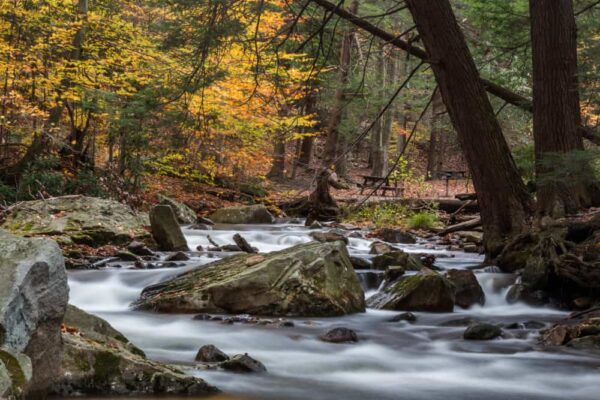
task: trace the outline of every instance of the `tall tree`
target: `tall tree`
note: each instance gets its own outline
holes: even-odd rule
[[[370,175],[382,177],[386,174],[388,159],[388,148],[391,126],[389,130],[386,122],[391,121],[390,115],[391,111],[389,110],[380,117],[373,128],[371,140],[371,153],[372,171]],[[381,42],[378,54],[378,73],[379,89],[378,91],[380,99],[386,98],[389,70],[388,62],[385,52],[385,43]]]
[[[330,116],[326,131],[325,158],[328,165],[336,161],[336,168],[341,175],[346,163],[339,159],[345,149],[344,140],[340,132],[340,125],[342,120],[344,108],[348,97],[347,93],[350,76],[352,47],[354,32],[352,26],[348,26],[343,36],[340,47],[339,76],[339,86],[336,91],[335,96],[335,103],[330,113]],[[358,1],[354,0],[350,8],[351,13],[356,13],[358,9]]]
[[[440,91],[438,89],[433,97],[430,135],[430,139],[428,153],[427,173],[429,177],[434,177],[435,173],[442,169],[442,159],[444,151],[445,131],[444,133],[443,118],[443,113],[446,111]]]
[[[576,211],[597,201],[598,188],[587,160],[579,156],[583,147],[583,141],[579,127],[581,123],[577,70],[577,29],[574,14],[572,0],[530,0],[531,32],[533,63],[533,119],[535,146],[537,185],[537,207],[538,215],[548,215],[554,217],[560,217]]]
[[[486,241],[485,245],[488,255],[493,256],[500,251],[506,238],[519,233],[525,230],[531,207],[531,200],[518,172],[472,57],[448,0],[407,0],[406,3],[412,15],[427,51],[429,59],[443,99],[457,133],[471,171],[479,202]]]

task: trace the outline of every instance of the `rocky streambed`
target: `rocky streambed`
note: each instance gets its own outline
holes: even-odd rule
[[[514,275],[498,273],[494,268],[476,270],[475,276],[485,295],[485,305],[476,304],[467,309],[455,306],[452,313],[448,310],[447,301],[441,301],[442,309],[435,313],[414,311],[408,316],[399,311],[367,309],[363,312],[326,318],[277,316],[257,319],[243,314],[235,318],[218,313],[225,303],[210,301],[199,317],[196,313],[158,313],[147,307],[132,308],[145,288],[163,284],[183,272],[234,254],[221,251],[186,252],[190,259],[177,262],[178,268],[138,269],[132,263],[117,261],[99,270],[69,271],[70,303],[107,320],[150,359],[184,366],[184,373],[198,377],[222,390],[227,398],[270,399],[442,399],[453,398],[468,399],[491,398],[547,399],[552,398],[595,399],[600,389],[600,359],[589,352],[567,347],[554,351],[546,351],[538,345],[539,330],[565,317],[567,313],[547,308],[536,308],[522,304],[507,304],[505,294],[515,279]],[[310,230],[300,224],[281,223],[277,224],[196,226],[202,229],[183,229],[189,249],[229,245],[237,232],[262,253],[280,251],[313,240],[315,232],[329,231],[325,229]],[[379,287],[385,272],[366,268],[378,256],[372,248],[373,239],[365,239],[366,231],[347,234],[347,257],[356,264],[357,259],[370,261],[357,269],[358,280],[366,294],[367,306],[383,294]],[[234,373],[195,362],[198,348],[211,344],[230,355],[247,353],[265,366],[267,372],[255,374]],[[409,253],[436,254],[435,268],[471,270],[483,260],[476,254],[447,250],[443,247],[420,241],[413,244],[393,245]],[[332,343],[321,340],[324,333],[342,327],[354,331],[357,339],[347,343]],[[484,334],[491,334],[492,340],[465,340],[465,329],[477,323],[489,323],[479,327]],[[243,262],[250,268],[269,268],[255,255],[246,255]],[[360,302],[347,301],[349,311],[362,311]],[[290,304],[306,304],[306,298],[288,299]],[[403,274],[410,276],[422,273],[408,269]],[[332,303],[330,310],[337,310],[345,306]],[[426,296],[416,300],[432,304]],[[406,302],[405,298],[393,298],[394,302]],[[269,297],[263,304],[271,304]]]

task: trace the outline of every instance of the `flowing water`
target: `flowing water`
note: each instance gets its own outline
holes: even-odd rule
[[[488,399],[600,399],[600,357],[574,352],[544,352],[536,348],[537,330],[508,330],[502,339],[484,342],[464,341],[462,335],[467,320],[481,320],[499,324],[539,321],[549,324],[567,315],[553,309],[535,308],[520,304],[508,305],[504,299],[507,288],[514,278],[509,275],[491,272],[476,272],[486,294],[486,306],[441,314],[417,313],[417,323],[386,322],[398,312],[369,310],[365,313],[330,319],[294,319],[295,327],[285,328],[193,320],[191,315],[163,314],[133,311],[129,308],[145,286],[162,281],[194,266],[207,263],[227,254],[195,253],[185,267],[173,269],[138,270],[121,268],[69,272],[71,304],[104,318],[146,352],[149,358],[189,366],[188,373],[201,377],[225,392],[214,400],[254,399],[259,400],[287,400]],[[217,226],[211,231],[184,230],[190,248],[209,245],[207,235],[220,244],[230,244],[234,233],[241,232],[248,241],[262,252],[270,252],[310,241],[309,230],[300,225],[288,224],[262,226]],[[206,344],[213,344],[229,354],[247,353],[265,364],[269,373],[258,375],[246,375],[196,369],[193,361],[198,348]],[[443,268],[472,268],[482,261],[480,256],[431,248],[432,244],[401,245],[408,252],[438,254],[437,265]],[[357,344],[332,344],[319,341],[318,335],[338,325],[356,330],[360,340]],[[368,258],[370,240],[351,237],[349,247],[350,254]],[[358,271],[368,296],[376,290],[380,280],[374,271]]]

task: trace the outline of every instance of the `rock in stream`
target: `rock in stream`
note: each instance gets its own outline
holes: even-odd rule
[[[364,294],[348,255],[345,245],[340,241],[329,243],[310,242],[265,255],[263,260],[257,259],[258,263],[247,263],[257,255],[239,254],[188,272],[168,281],[145,288],[135,307],[141,309],[168,312],[246,314],[272,316],[335,316],[365,311]]]

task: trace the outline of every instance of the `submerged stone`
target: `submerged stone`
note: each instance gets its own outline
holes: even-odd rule
[[[399,314],[387,320],[389,322],[397,322],[404,321],[412,323],[417,321],[417,319],[416,315],[411,312],[404,312],[406,313]]]
[[[259,361],[254,359],[246,354],[238,354],[223,362],[220,365],[223,369],[234,372],[243,373],[263,373],[267,371],[266,367]]]
[[[342,327],[338,327],[330,330],[327,332],[319,336],[319,339],[326,342],[335,343],[341,343],[358,342],[358,337],[355,331],[347,328]]]
[[[468,327],[463,334],[463,338],[466,340],[491,340],[501,336],[502,334],[502,329],[495,325],[487,323],[477,323]]]

